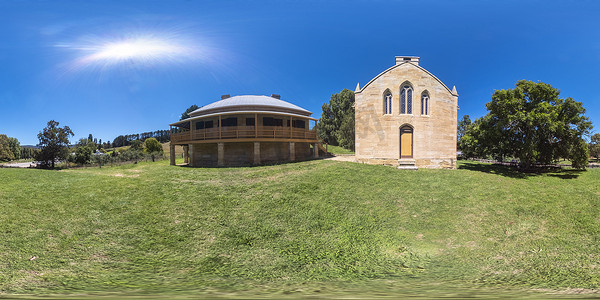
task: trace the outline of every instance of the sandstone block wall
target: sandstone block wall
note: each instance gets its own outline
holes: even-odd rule
[[[417,167],[440,168],[456,168],[456,136],[458,97],[434,76],[416,64],[410,63],[399,63],[378,76],[360,90],[355,92],[356,156],[357,161],[386,164],[400,158],[400,126],[409,125],[413,128],[413,158]],[[413,101],[412,114],[400,114],[400,89],[407,84],[413,87]],[[421,96],[424,91],[429,95],[429,115],[421,115]],[[388,89],[392,95],[392,114],[385,114],[384,101],[384,95]]]
[[[224,162],[223,166],[246,166],[254,164],[254,142],[231,142],[223,144],[223,158]],[[191,166],[198,167],[214,167],[218,165],[218,143],[204,143],[200,144],[190,144],[190,154]],[[260,164],[276,163],[290,161],[290,142],[260,142]],[[304,143],[296,142],[294,145],[295,160],[304,160],[312,158],[312,151],[309,143]]]

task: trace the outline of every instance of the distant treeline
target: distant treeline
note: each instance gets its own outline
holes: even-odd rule
[[[151,132],[146,132],[139,134],[119,135],[121,136],[116,137],[110,146],[115,147],[129,146],[133,141],[138,140],[144,141],[149,138],[153,138],[157,139],[160,143],[164,143],[170,141],[170,135],[169,130],[159,130]]]

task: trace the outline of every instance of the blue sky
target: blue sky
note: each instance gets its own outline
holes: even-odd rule
[[[353,90],[358,82],[362,85],[393,64],[395,55],[412,55],[421,57],[420,65],[430,71],[451,88],[455,85],[459,93],[459,117],[467,113],[472,119],[482,116],[494,90],[512,88],[517,80],[524,79],[549,83],[562,91],[561,97],[571,97],[583,103],[591,120],[600,132],[600,30],[600,1],[254,1],[18,1],[0,0],[0,133],[18,138],[22,144],[37,144],[37,133],[52,119],[71,127],[75,134],[74,141],[91,133],[104,141],[114,139],[117,135],[165,129],[191,104],[204,105],[219,100],[221,94],[280,94],[282,99],[304,107],[319,117],[322,103],[329,101],[330,96],[346,88]],[[150,53],[133,52],[132,56],[117,57],[105,47],[133,39],[154,50]]]

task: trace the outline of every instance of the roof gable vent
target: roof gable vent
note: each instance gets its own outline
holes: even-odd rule
[[[395,59],[396,65],[407,62],[410,62],[416,65],[418,65],[419,61],[419,57],[413,56],[396,56]]]
[[[281,97],[279,94],[272,94],[271,96],[272,98],[279,99],[280,101]]]
[[[221,100],[227,99],[231,97],[230,94],[225,94],[227,95],[222,95],[221,98]]]

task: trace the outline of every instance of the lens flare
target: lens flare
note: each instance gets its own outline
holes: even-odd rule
[[[102,72],[117,68],[122,69],[136,69],[152,67],[162,65],[171,65],[178,64],[186,66],[194,62],[207,62],[212,59],[216,51],[212,51],[207,42],[190,39],[181,34],[174,33],[168,34],[147,33],[143,34],[129,34],[125,36],[107,37],[88,36],[75,43],[62,43],[53,45],[56,47],[71,50],[74,54],[74,59],[64,66],[70,72],[89,70]]]
[[[81,61],[89,63],[93,62],[118,63],[124,61],[136,61],[150,63],[157,62],[162,58],[167,58],[172,59],[177,57],[182,58],[192,54],[193,50],[187,47],[175,44],[169,43],[165,40],[154,38],[137,38],[108,43],[90,49],[93,53],[82,58]]]

